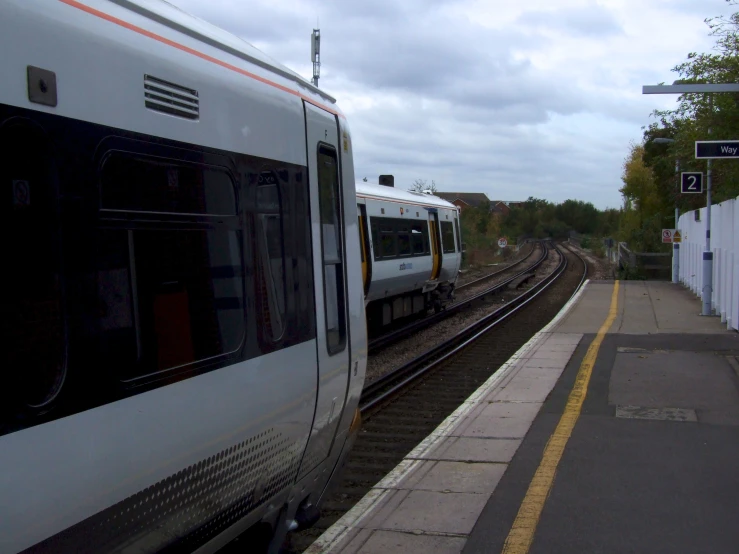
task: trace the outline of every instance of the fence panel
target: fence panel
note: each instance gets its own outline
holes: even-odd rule
[[[739,330],[739,236],[739,197],[712,206],[711,237],[711,248],[714,258],[712,286],[712,309],[730,329]],[[706,209],[687,212],[680,216],[678,226],[683,236],[683,241],[680,247],[680,266],[679,275],[680,281],[697,295],[701,296],[703,283],[702,268],[702,260],[705,243]],[[700,216],[696,222],[696,211]]]

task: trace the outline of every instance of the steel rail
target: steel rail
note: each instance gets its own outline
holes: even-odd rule
[[[548,257],[549,248],[545,244],[542,254],[538,260],[532,265],[501,282],[471,297],[457,303],[453,304],[442,311],[369,341],[368,352],[371,354],[400,340],[413,333],[434,325],[447,318],[452,316],[469,307],[475,302],[483,300],[488,296],[496,294],[507,287],[510,283],[539,267]],[[497,272],[498,274],[508,270],[524,260],[522,260]],[[481,280],[488,279],[494,275],[490,274]],[[534,252],[528,254],[525,260]]]
[[[363,389],[359,410],[365,413],[412,382],[460,351],[531,302],[555,283],[567,268],[568,263],[560,247],[554,246],[561,258],[557,268],[539,283],[513,300],[462,330],[453,337],[376,380]],[[583,261],[583,276],[578,287],[582,286],[587,274],[587,266],[584,259],[577,252],[570,251]]]

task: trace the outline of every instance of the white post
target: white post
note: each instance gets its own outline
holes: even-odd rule
[[[672,283],[679,283],[679,253],[680,243],[673,242]],[[680,193],[680,182],[679,163],[679,159],[676,159],[676,163],[675,167],[677,186],[675,202],[675,229],[678,230],[679,209],[678,206],[678,196]]]
[[[702,315],[707,316],[712,315],[712,289],[713,267],[713,254],[711,250],[710,234],[711,232],[711,200],[712,182],[711,161],[710,157],[707,161],[707,200],[706,235],[705,250],[703,253],[703,265],[702,310]],[[709,102],[711,117],[713,113],[712,108],[712,96],[709,94]],[[711,135],[711,129],[709,126],[707,134]]]

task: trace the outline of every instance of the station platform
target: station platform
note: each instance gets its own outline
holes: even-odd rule
[[[305,554],[566,553],[688,552],[739,553],[738,501],[739,497],[739,333],[727,330],[718,317],[701,317],[701,301],[679,284],[644,281],[588,281],[550,324],[540,331],[355,506],[308,549]]]

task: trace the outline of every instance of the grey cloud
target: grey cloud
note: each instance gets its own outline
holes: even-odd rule
[[[296,3],[293,9],[282,2],[255,1],[245,4],[236,0],[174,0],[180,7],[262,48],[266,54],[309,77],[309,36],[319,16],[322,35],[322,87],[337,98],[348,116],[353,135],[356,175],[374,181],[380,173],[393,172],[399,187],[407,188],[415,178],[435,179],[441,188],[486,192],[491,198],[524,199],[531,195],[557,201],[572,197],[592,201],[600,207],[619,205],[620,167],[630,139],[637,138],[651,108],[640,97],[624,99],[622,93],[594,94],[577,86],[576,75],[613,88],[614,76],[607,68],[586,68],[592,74],[566,75],[558,68],[546,73],[517,58],[513,53],[545,48],[551,39],[530,26],[555,25],[577,36],[597,28],[601,32],[620,32],[614,19],[609,22],[606,11],[589,10],[583,15],[555,19],[556,13],[496,31],[489,30],[454,15],[455,0],[427,2],[421,0],[365,2],[328,1]],[[546,128],[553,114],[568,116],[584,112],[604,113],[636,124],[632,138],[595,128],[592,132],[604,134],[598,141],[579,132],[553,139]],[[349,99],[360,97],[393,98],[393,103],[382,102],[374,109],[346,108]]]
[[[610,12],[601,6],[593,5],[592,6],[572,8],[542,12],[527,12],[519,18],[519,23],[525,25],[531,25],[542,27],[555,28],[583,36],[599,36],[623,33],[623,29]]]
[[[522,122],[545,121],[547,112],[573,113],[580,104],[569,94],[562,94],[536,74],[527,62],[517,62],[512,59],[512,48],[522,45],[532,46],[532,39],[514,30],[497,33],[470,25],[466,20],[449,15],[445,9],[451,2],[423,3],[419,1],[401,2],[388,0],[378,3],[333,2],[316,9],[321,15],[324,83],[329,87],[331,77],[345,78],[373,90],[411,93],[427,98],[448,100],[460,108],[473,107],[500,112],[508,119],[517,118]],[[254,43],[266,42],[273,46],[266,53],[291,67],[307,64],[310,32],[314,21],[305,14],[311,11],[303,6],[300,13],[283,13],[274,6],[255,3],[247,12],[230,1],[204,6],[201,16]],[[244,13],[244,17],[225,17],[222,11],[229,8]],[[192,9],[196,7],[194,0],[183,1],[182,6]],[[293,29],[306,28],[305,36],[296,36]],[[264,21],[279,21],[280,25],[265,25]]]

